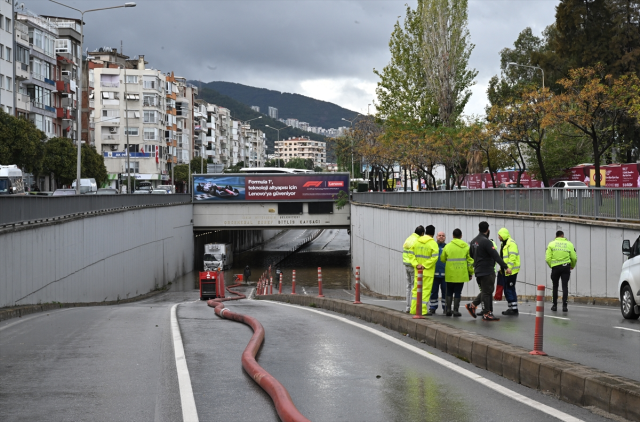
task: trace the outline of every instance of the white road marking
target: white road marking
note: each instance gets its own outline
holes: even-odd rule
[[[305,289],[306,288],[302,287],[303,294],[308,295],[308,294]]]
[[[389,335],[372,328],[339,316],[299,306],[269,301],[278,305],[292,307],[307,311],[314,312],[340,321],[362,329],[402,347],[443,366],[468,378],[482,384],[483,387],[488,387],[505,396],[513,399],[560,420],[570,422],[581,422],[582,420],[515,392],[473,372],[437,356],[431,354],[421,349],[406,343]]]
[[[343,289],[343,293],[344,292],[350,295],[350,296],[354,296],[354,294],[352,294],[352,293],[348,291]]]
[[[188,369],[181,335],[176,313],[177,307],[181,304],[174,304],[171,309],[171,325],[176,365],[178,377],[182,411],[183,417],[183,421],[188,422],[197,422],[199,421],[194,398],[190,377]]]
[[[552,318],[557,319],[566,320],[570,320],[570,318],[562,317],[553,316],[549,315],[544,315],[544,317]],[[534,316],[537,314],[532,313],[518,312],[521,314],[526,315],[530,315]]]
[[[619,327],[617,326],[613,328],[615,328],[625,330],[632,331],[640,333],[640,330],[623,327]]]

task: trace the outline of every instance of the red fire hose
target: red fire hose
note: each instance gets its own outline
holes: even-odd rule
[[[264,339],[265,332],[263,327],[258,320],[252,317],[232,312],[224,307],[223,301],[244,299],[246,296],[238,292],[230,290],[234,287],[240,286],[240,283],[227,287],[227,291],[238,296],[231,298],[218,298],[207,301],[208,306],[213,307],[216,314],[220,317],[243,323],[250,326],[254,332],[249,342],[242,355],[242,365],[245,370],[260,387],[267,392],[274,402],[278,415],[283,422],[309,422],[309,420],[301,414],[295,406],[288,392],[283,385],[259,365],[255,359],[257,353],[261,346]]]

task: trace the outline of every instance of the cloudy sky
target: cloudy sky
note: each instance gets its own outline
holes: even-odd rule
[[[388,41],[395,21],[404,19],[406,4],[414,8],[418,1],[386,0],[137,0],[137,7],[85,13],[85,48],[94,49],[105,46],[118,47],[123,41],[125,54],[132,56],[144,54],[149,66],[166,72],[173,71],[178,75],[207,82],[216,80],[232,82],[305,95],[334,103],[364,114],[374,99],[377,80],[371,69],[382,69],[389,61]],[[512,45],[519,32],[529,25],[537,35],[554,20],[556,0],[469,0],[469,29],[475,46],[470,65],[479,71],[472,97],[465,111],[469,114],[482,114],[486,103],[486,86],[490,77],[499,72],[499,50]],[[37,14],[77,17],[78,13],[46,0],[24,0],[25,6]],[[61,0],[66,4],[82,10],[119,5],[127,1]]]

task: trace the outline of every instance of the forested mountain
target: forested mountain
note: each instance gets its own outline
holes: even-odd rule
[[[233,119],[245,121],[257,119],[250,122],[251,127],[263,131],[267,137],[268,154],[274,154],[274,144],[278,137],[278,132],[265,126],[267,125],[277,128],[281,128],[285,126],[282,122],[277,121],[253,110],[248,106],[232,98],[207,87],[207,84],[197,81],[189,81],[193,84],[199,87],[199,91],[198,98],[210,103],[229,109]],[[296,137],[305,136],[318,141],[325,141],[328,139],[323,136],[298,129],[290,128],[281,129],[279,133],[281,140],[290,137]],[[331,147],[327,144],[327,160],[330,162],[334,160]]]
[[[332,103],[318,100],[298,94],[282,93],[277,91],[254,87],[228,82],[217,81],[203,84],[203,86],[214,90],[249,106],[259,106],[261,113],[268,115],[268,106],[278,108],[278,117],[283,119],[294,118],[302,122],[307,122],[311,126],[316,126],[326,128],[336,128],[350,125],[340,119],[345,118],[351,120],[357,113]]]

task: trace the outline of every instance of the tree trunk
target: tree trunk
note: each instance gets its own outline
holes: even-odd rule
[[[406,193],[407,189],[407,169],[405,165],[404,170],[404,190]]]

